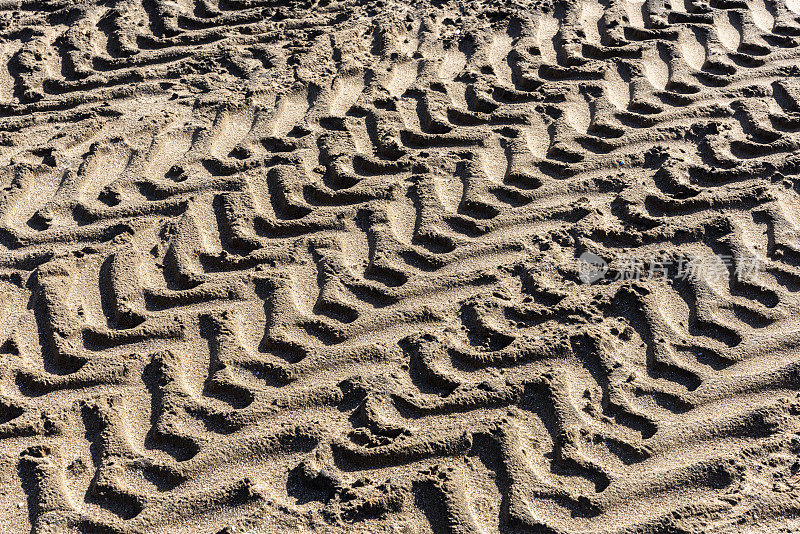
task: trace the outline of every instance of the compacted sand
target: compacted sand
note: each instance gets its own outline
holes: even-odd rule
[[[0,533],[148,533],[661,533],[800,532],[800,78],[800,3],[796,0],[421,0],[410,4],[393,0],[1,0],[0,10]]]

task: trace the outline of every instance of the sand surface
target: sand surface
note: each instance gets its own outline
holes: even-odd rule
[[[0,0],[0,534],[268,533],[800,533],[800,0],[419,0]]]

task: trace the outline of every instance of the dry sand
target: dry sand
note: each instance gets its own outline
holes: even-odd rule
[[[0,4],[0,440],[0,534],[23,533],[601,533],[800,532],[800,180],[800,2],[796,0],[525,0],[317,1],[265,0],[3,0]],[[645,262],[638,275],[630,258]]]

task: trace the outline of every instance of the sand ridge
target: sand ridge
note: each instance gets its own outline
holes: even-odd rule
[[[800,123],[800,7],[776,0],[445,2],[229,0],[76,2],[25,0],[0,4],[3,64],[0,82],[0,531],[45,533],[266,532],[508,533],[794,532],[800,529],[800,437],[798,433],[800,233],[797,172]]]

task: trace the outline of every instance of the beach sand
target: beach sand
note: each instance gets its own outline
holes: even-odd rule
[[[480,534],[505,533],[800,533],[800,180],[800,3],[796,0],[516,0],[344,0],[7,0],[0,7],[0,534],[295,533]]]

